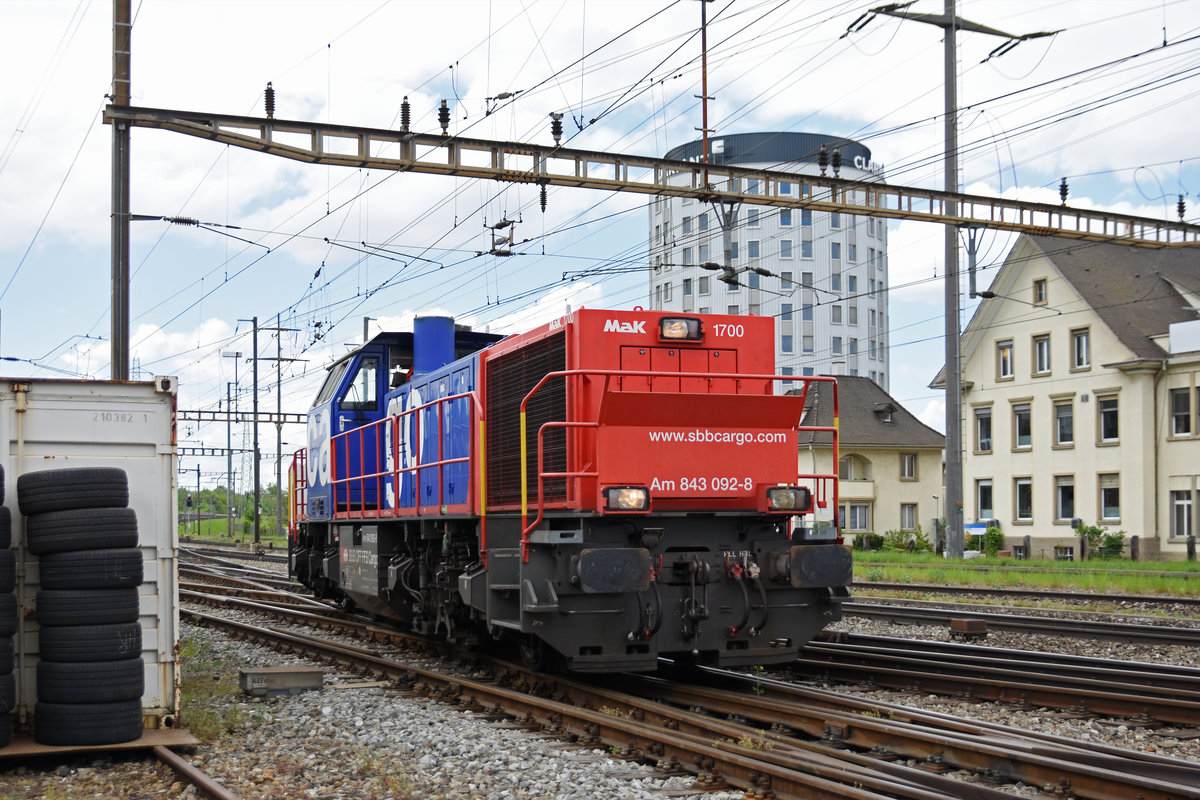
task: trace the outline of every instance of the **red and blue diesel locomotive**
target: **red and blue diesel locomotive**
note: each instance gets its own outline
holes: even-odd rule
[[[837,462],[837,429],[802,426],[808,387],[832,378],[787,378],[774,374],[773,318],[581,309],[525,334],[501,337],[456,328],[448,317],[417,318],[413,333],[383,333],[333,365],[308,415],[308,448],[297,453],[291,468],[290,573],[321,597],[337,598],[421,632],[467,644],[508,639],[531,664],[583,671],[653,670],[660,655],[725,666],[785,663],[827,623],[839,619],[851,580],[851,559],[835,528],[803,524],[818,508],[837,509],[837,475],[798,475],[799,431],[820,431],[832,444],[832,465]],[[776,395],[775,384],[792,380],[801,390]]]

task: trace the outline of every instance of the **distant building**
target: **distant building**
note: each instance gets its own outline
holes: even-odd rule
[[[742,271],[735,286],[718,280],[722,273],[699,266],[724,262],[723,232],[718,212],[710,205],[683,198],[654,198],[649,205],[650,260],[649,305],[653,308],[684,312],[769,315],[776,318],[776,362],[778,373],[795,375],[836,374],[869,377],[886,389],[890,375],[887,326],[887,226],[883,218],[741,204],[732,231],[732,268],[763,267],[777,278]],[[868,181],[882,180],[866,146],[838,137],[805,133],[750,133],[714,137],[710,142],[710,163],[797,173],[797,182],[780,185],[780,195],[806,197],[813,191],[802,176],[821,174],[818,161],[823,145],[831,163],[826,172],[833,175],[832,154],[836,149],[841,159],[840,177]],[[667,159],[700,160],[701,142],[696,140],[668,151]],[[740,190],[748,194],[761,194],[764,184],[750,178]],[[864,192],[850,191],[850,199],[865,202]]]
[[[1148,249],[1114,244],[1093,244],[1064,238],[1021,236],[1009,254],[989,290],[996,295],[981,302],[962,336],[964,484],[964,520],[996,520],[1006,536],[1006,546],[1021,552],[1027,535],[1032,557],[1076,558],[1079,544],[1071,522],[1077,520],[1138,536],[1143,557],[1184,558],[1188,538],[1197,534],[1200,482],[1200,254],[1195,248]]]
[[[933,543],[933,521],[945,515],[942,506],[944,436],[924,424],[869,378],[861,377],[838,377],[839,479],[839,505],[845,533],[850,536],[871,532],[882,534],[891,530],[915,532],[919,525]],[[812,434],[801,438],[799,468],[801,474],[830,472],[832,454],[829,434]],[[806,399],[805,425],[831,426],[835,424],[831,389],[827,382],[814,382]]]

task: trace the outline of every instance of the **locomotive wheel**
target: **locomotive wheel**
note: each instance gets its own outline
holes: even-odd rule
[[[532,671],[550,673],[563,671],[565,667],[565,661],[559,653],[539,639],[535,637],[525,635],[518,638],[518,647],[523,665]]]

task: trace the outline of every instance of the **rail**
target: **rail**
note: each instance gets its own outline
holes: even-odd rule
[[[528,521],[529,500],[528,471],[527,406],[531,399],[553,378],[604,376],[602,395],[608,395],[612,378],[692,378],[712,380],[733,380],[735,392],[729,395],[735,397],[744,382],[800,381],[804,386],[800,394],[801,409],[805,408],[811,386],[818,383],[830,383],[833,388],[833,426],[809,426],[798,424],[793,427],[794,431],[828,432],[831,436],[833,474],[796,474],[795,479],[812,479],[818,488],[814,495],[827,503],[826,481],[832,486],[833,507],[835,528],[840,536],[839,503],[839,490],[836,470],[839,458],[838,445],[839,418],[836,377],[802,377],[761,373],[704,373],[655,370],[584,369],[550,371],[534,385],[521,401],[519,415],[521,502],[521,555],[523,563],[529,560],[530,535],[543,521],[545,512],[544,481],[548,478],[571,478],[598,477],[598,471],[570,471],[547,473],[543,471],[543,433],[550,428],[599,428],[599,421],[552,421],[544,423],[538,429],[537,452],[537,513],[532,525]]]

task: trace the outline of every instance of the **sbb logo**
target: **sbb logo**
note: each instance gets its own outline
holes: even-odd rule
[[[603,331],[608,332],[631,333],[645,333],[645,321],[631,322],[623,322],[613,319],[605,320]]]

